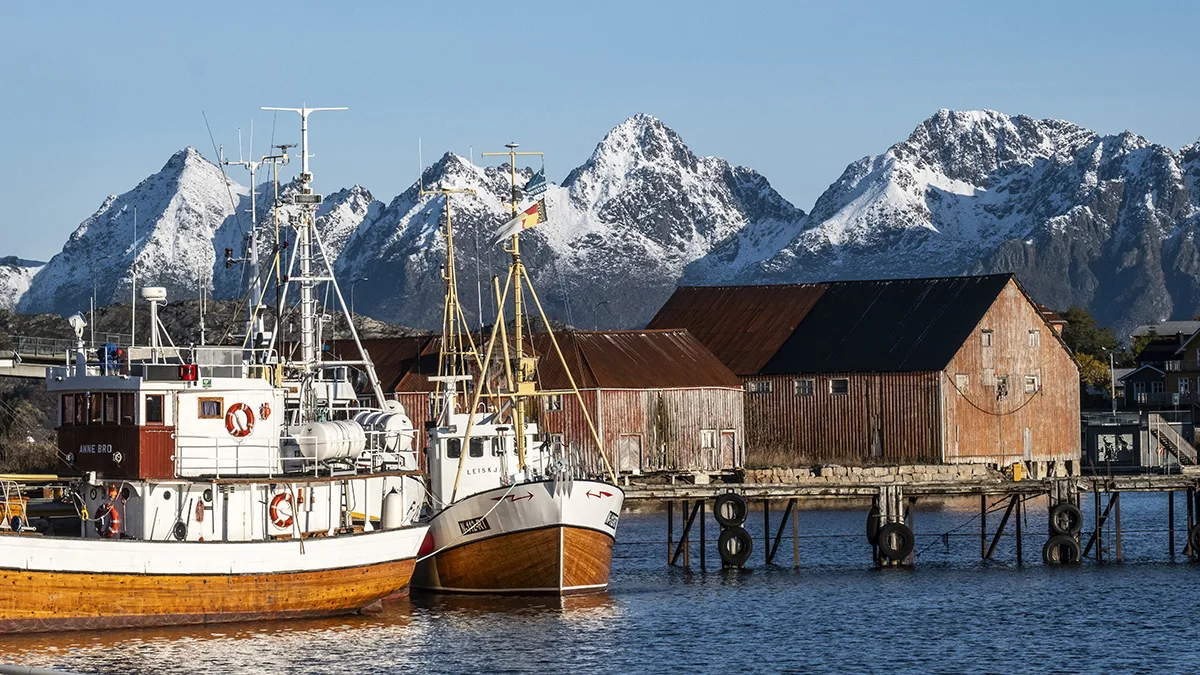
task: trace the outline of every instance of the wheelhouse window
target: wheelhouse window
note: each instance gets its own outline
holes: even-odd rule
[[[103,422],[106,424],[115,424],[118,422],[117,415],[117,394],[113,393],[105,393],[103,396]]]
[[[93,393],[89,395],[89,408],[88,421],[92,424],[99,424],[102,420],[102,394],[98,393]]]
[[[87,423],[87,395],[82,393],[74,394],[74,423],[78,425],[82,425]]]
[[[814,383],[813,379],[808,378],[796,379],[794,385],[794,395],[799,396],[809,396],[813,395],[814,387]]]
[[[545,397],[546,402],[545,409],[548,411],[561,411],[563,408],[563,394],[552,394]]]
[[[198,401],[198,417],[201,419],[222,419],[224,415],[223,398],[217,397],[201,397]]]
[[[848,394],[849,387],[847,378],[836,378],[830,380],[830,393],[834,395],[843,395]]]
[[[485,443],[485,439],[480,437],[470,438],[469,447],[469,456],[473,458],[480,458],[484,456]]]
[[[455,459],[461,458],[461,439],[457,438],[451,438],[446,441],[446,458]]]
[[[75,395],[71,394],[64,394],[61,398],[62,411],[61,418],[62,425],[73,425],[75,422]]]
[[[135,410],[135,395],[132,393],[121,393],[119,396],[120,410],[120,424],[125,425],[131,425],[135,424],[136,415]]]
[[[145,404],[146,412],[145,416],[147,424],[163,424],[165,419],[164,403],[164,399],[163,395],[147,395],[145,398]]]

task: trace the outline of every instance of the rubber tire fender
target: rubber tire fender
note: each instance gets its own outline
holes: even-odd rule
[[[1195,556],[1200,552],[1200,524],[1193,526],[1193,527],[1189,533],[1189,539],[1188,540],[1191,546],[1192,555]]]
[[[884,525],[879,529],[877,543],[880,553],[889,560],[900,562],[907,558],[914,550],[915,540],[912,530],[902,522],[892,522]]]
[[[738,527],[723,528],[718,538],[718,550],[723,563],[729,566],[741,567],[749,560],[753,549],[753,539],[743,527]]]
[[[748,509],[747,501],[742,495],[735,493],[723,493],[716,497],[713,507],[713,516],[717,523],[724,528],[740,527],[746,520]],[[729,514],[725,513],[728,508]]]
[[[866,536],[870,545],[875,546],[878,544],[880,527],[880,510],[878,505],[872,505],[867,517],[866,528]]]
[[[1049,566],[1072,565],[1078,564],[1081,560],[1082,556],[1080,545],[1074,536],[1066,534],[1056,534],[1048,539],[1043,547],[1042,554],[1044,564]]]
[[[1080,533],[1083,523],[1083,514],[1077,506],[1068,502],[1062,502],[1051,508],[1049,515],[1049,524],[1054,535],[1067,535],[1074,537]]]

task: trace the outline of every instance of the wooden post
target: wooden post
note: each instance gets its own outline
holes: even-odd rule
[[[770,534],[770,517],[769,500],[764,498],[763,501],[764,529],[764,559],[767,564],[771,563],[770,555],[771,547]]]
[[[670,567],[672,564],[673,542],[673,510],[674,500],[667,500],[667,562]]]
[[[996,533],[986,551],[984,557],[986,559],[990,559],[996,547],[1008,521],[1015,507],[1018,497],[1013,497],[1005,511]]]
[[[1194,489],[1189,488],[1186,493],[1187,510],[1186,519],[1185,541],[1184,554],[1190,557],[1194,554],[1191,549],[1190,538],[1190,533],[1194,523]]]
[[[1115,535],[1115,562],[1119,563],[1123,562],[1122,542],[1121,517],[1120,502],[1120,492],[1114,492],[1111,499],[1115,499],[1114,519]]]
[[[1169,556],[1174,558],[1175,554],[1175,491],[1171,490],[1168,494],[1168,513],[1169,549]]]
[[[690,572],[690,530],[691,520],[689,519],[687,525],[681,535],[681,543],[683,547],[683,564]],[[683,505],[682,514],[689,514],[690,500],[683,500]]]
[[[705,529],[706,511],[706,500],[702,499],[699,501],[700,513],[700,561],[700,569],[703,573],[706,569],[706,533]]]
[[[1101,551],[1102,545],[1102,537],[1101,528],[1102,524],[1098,483],[1093,479],[1094,522],[1095,528],[1092,538],[1096,547],[1096,558],[1097,562],[1102,562],[1102,555]]]
[[[987,499],[985,494],[980,494],[980,521],[981,525],[980,529],[981,559],[987,559],[987,553],[988,534],[987,527]]]
[[[1016,500],[1016,546],[1017,564],[1022,566],[1023,562],[1022,528],[1023,502],[1019,494],[1013,498]]]

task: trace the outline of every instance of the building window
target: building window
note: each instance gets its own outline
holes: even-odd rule
[[[119,395],[120,411],[120,423],[126,425],[131,425],[135,424],[136,415],[135,410],[135,395],[132,393],[122,393]]]
[[[64,394],[61,398],[62,411],[61,412],[61,425],[70,425],[74,424],[75,408],[75,398],[73,394]]]
[[[716,431],[711,429],[702,429],[700,433],[700,438],[701,450],[715,450],[716,446]]]
[[[201,419],[222,419],[224,415],[223,399],[219,397],[200,397],[198,403],[198,417]]]
[[[797,396],[809,396],[813,395],[814,387],[814,379],[798,379],[794,381],[794,394]]]
[[[563,408],[563,394],[552,394],[545,397],[546,404],[544,408],[548,411],[561,411]]]
[[[965,394],[969,393],[969,376],[964,373],[958,373],[955,377],[955,384],[960,393]]]
[[[1009,394],[1009,384],[1008,375],[996,375],[996,395],[997,399],[1005,397]]]
[[[163,395],[148,395],[145,397],[146,417],[146,424],[163,424],[165,419],[164,410],[164,399]]]
[[[1028,343],[1029,347],[1035,347],[1035,348],[1040,346],[1040,330],[1028,330]]]
[[[117,417],[117,395],[113,393],[105,393],[103,396],[103,422],[106,424],[116,424],[118,420]]]
[[[476,437],[470,439],[469,446],[469,456],[473,458],[480,458],[484,456],[484,446],[485,442],[483,438]]]
[[[1178,381],[1178,389],[1179,393],[1184,394],[1189,393],[1190,389],[1190,380],[1185,377],[1181,377]]]
[[[1134,394],[1142,394],[1146,393],[1146,387],[1145,382],[1134,382]]]
[[[1151,393],[1164,393],[1165,389],[1165,383],[1161,381],[1155,381],[1151,383]]]
[[[830,394],[839,395],[848,394],[848,379],[844,378],[836,378],[830,380],[829,387]]]
[[[746,391],[749,393],[771,393],[773,389],[771,381],[753,381],[746,384]]]
[[[457,459],[461,457],[461,439],[457,438],[451,438],[446,441],[446,457],[452,459]]]
[[[1024,379],[1024,388],[1026,394],[1032,394],[1038,391],[1040,383],[1037,375],[1026,375]]]
[[[982,347],[993,347],[993,331],[989,330],[983,330],[981,334]]]

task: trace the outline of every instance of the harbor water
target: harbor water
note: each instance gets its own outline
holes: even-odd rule
[[[763,513],[752,510],[746,524],[756,543],[747,571],[720,570],[714,544],[718,527],[709,520],[707,570],[699,570],[697,532],[693,532],[692,570],[666,567],[666,513],[626,513],[622,519],[609,593],[563,599],[416,595],[388,606],[381,614],[315,620],[148,630],[0,636],[0,662],[83,673],[428,673],[845,672],[932,673],[1091,672],[1193,672],[1200,652],[1191,637],[1200,596],[1200,567],[1184,558],[1184,495],[1176,496],[1176,558],[1168,557],[1166,495],[1129,493],[1121,497],[1124,564],[1096,564],[1093,559],[1076,568],[1048,568],[1040,560],[1046,530],[1044,502],[1029,502],[1024,523],[1024,565],[1017,566],[1014,537],[1002,538],[992,561],[980,562],[978,504],[969,501],[916,511],[917,556],[914,568],[874,569],[864,535],[865,509],[800,510],[799,569],[794,569],[789,523],[774,566],[763,566]],[[1085,534],[1092,529],[1090,496],[1084,500]],[[987,523],[993,533],[1002,513],[992,512]],[[774,528],[782,513],[771,513]]]

